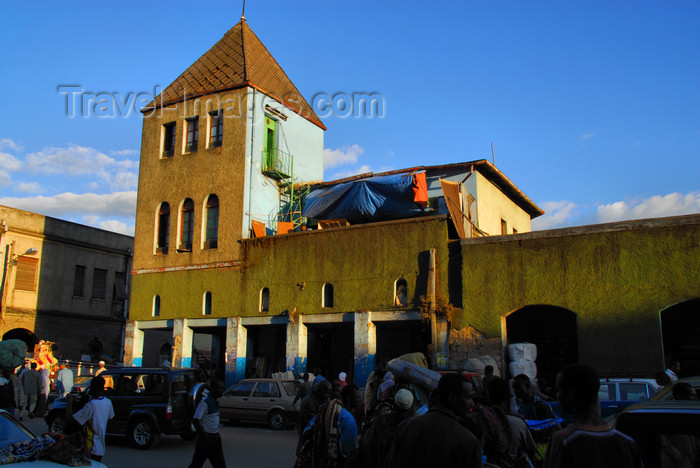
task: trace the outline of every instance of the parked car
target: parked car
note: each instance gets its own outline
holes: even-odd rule
[[[105,394],[113,404],[115,416],[107,425],[107,434],[112,435],[128,436],[135,448],[144,449],[154,447],[158,444],[161,434],[178,434],[186,440],[191,440],[196,436],[191,423],[196,403],[205,385],[206,377],[200,368],[154,368],[126,367],[108,370],[100,374],[105,380]],[[50,431],[62,432],[66,421],[66,398],[56,399],[44,418]],[[79,398],[75,403],[75,410],[83,406],[89,397],[89,389],[78,394]]]
[[[4,410],[0,410],[0,450],[6,448],[10,445],[19,442],[30,440],[36,437],[30,430],[14,417]],[[56,463],[45,460],[37,460],[29,462],[24,462],[10,463],[12,467],[22,467],[51,468],[65,466],[61,464]],[[91,464],[84,466],[101,467],[107,468],[104,464],[91,460]]]
[[[72,392],[79,393],[85,391],[89,386],[90,381],[94,376],[89,374],[87,375],[81,375],[74,378],[73,385],[69,391]]]
[[[290,421],[295,423],[298,418],[298,407],[292,404],[293,400],[301,385],[298,380],[284,380],[264,378],[245,379],[226,390],[218,400],[220,413],[220,418],[232,421],[240,420],[262,422],[268,423],[271,428],[278,430],[284,429]]]
[[[661,467],[700,466],[700,456],[698,438],[700,434],[700,401],[679,401],[665,400],[640,403],[630,406],[616,417],[615,428],[631,437],[638,443],[645,468]]]
[[[600,381],[599,398],[601,410],[601,415],[603,419],[612,417],[629,406],[642,401],[650,400],[657,392],[658,386],[653,379],[639,378],[602,378]],[[558,402],[554,401],[549,403],[555,413],[564,419],[564,427],[573,421],[573,416],[562,414]]]
[[[658,391],[651,399],[653,401],[664,401],[673,400],[672,388],[675,383],[667,385]],[[691,384],[698,394],[700,394],[700,376],[696,376],[694,377],[690,377],[679,379],[678,382],[687,382]]]

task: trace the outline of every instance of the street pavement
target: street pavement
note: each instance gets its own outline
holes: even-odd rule
[[[293,427],[280,431],[275,431],[261,425],[238,423],[234,425],[225,425],[220,428],[228,468],[289,468],[294,464],[297,439],[297,432]],[[163,435],[159,445],[154,449],[143,451],[132,448],[125,437],[108,437],[106,453],[102,462],[110,468],[158,468],[162,467],[175,468],[188,466],[194,451],[194,441],[184,441],[178,436],[169,436]],[[38,436],[48,430],[43,418],[29,419],[25,417],[23,423]],[[205,467],[211,466],[209,462],[205,462]]]

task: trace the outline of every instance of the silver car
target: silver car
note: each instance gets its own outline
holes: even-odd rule
[[[226,390],[218,400],[219,405],[220,417],[232,421],[246,421],[265,422],[269,424],[271,428],[278,430],[285,428],[289,422],[296,422],[298,415],[298,405],[293,405],[293,401],[301,385],[298,380],[285,380],[266,378],[244,379]]]

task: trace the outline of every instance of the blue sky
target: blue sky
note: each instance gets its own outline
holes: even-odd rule
[[[320,93],[379,92],[385,105],[383,117],[325,117],[326,180],[358,173],[490,158],[493,141],[496,165],[548,214],[532,222],[535,229],[700,212],[700,1],[599,1],[333,2],[247,1],[245,18],[309,102]],[[110,2],[14,2],[4,6],[0,24],[0,86],[4,89],[0,136],[0,204],[129,234],[133,233],[141,128],[140,114],[131,106],[134,94],[165,87],[240,20],[241,1],[188,2],[151,0]],[[87,92],[110,92],[126,103],[116,117],[67,117],[65,96],[58,87],[74,84]]]

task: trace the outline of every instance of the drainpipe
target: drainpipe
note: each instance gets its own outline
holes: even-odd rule
[[[436,302],[436,249],[430,249],[428,285],[429,305],[430,317],[431,337],[432,347],[433,347],[431,359],[433,369],[437,368],[438,337],[437,328],[437,323],[435,310]]]
[[[255,120],[256,98],[256,92],[255,88],[252,88],[253,93],[252,104],[251,127],[250,150],[250,165],[248,187],[248,235],[252,226],[252,182],[253,176],[254,154],[254,142]]]
[[[127,255],[125,258],[125,296],[124,307],[123,312],[124,322],[122,326],[121,337],[121,343],[122,343],[119,360],[123,363],[125,352],[124,346],[125,340],[125,333],[126,325],[128,321],[128,315],[130,299],[131,270],[130,266],[133,253],[131,249],[127,249]]]

